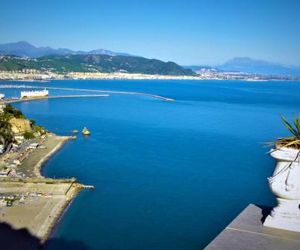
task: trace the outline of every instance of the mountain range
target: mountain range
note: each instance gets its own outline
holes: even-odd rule
[[[290,66],[277,63],[274,63],[262,60],[258,60],[247,57],[236,57],[230,60],[229,60],[223,64],[214,66],[187,66],[186,68],[193,69],[196,73],[205,70],[215,71],[222,72],[235,72],[251,74],[255,74],[265,76],[275,76],[296,77],[300,76],[300,66]]]
[[[185,68],[173,62],[165,62],[154,59],[149,59],[128,54],[115,52],[109,50],[99,49],[88,51],[75,51],[63,48],[55,49],[48,47],[36,47],[27,42],[22,41],[20,42],[4,44],[0,45],[0,66],[0,70],[7,71],[29,69],[44,70],[62,73],[67,72],[104,72],[102,73],[119,72],[166,75],[196,75],[193,71]]]
[[[84,55],[80,54],[78,55],[52,55],[35,58],[28,58],[13,56],[0,56],[0,71],[17,71],[27,69],[33,69],[41,71],[49,71],[58,73],[79,72],[94,72],[111,73],[115,72],[148,74],[161,75],[187,75],[192,76],[197,74],[191,70],[180,66],[173,62],[165,62],[158,60],[132,56],[123,56],[115,55],[117,56],[103,55]]]
[[[151,72],[154,74],[161,72],[165,74],[173,73],[181,75],[185,73],[189,75],[193,75],[192,71],[197,72],[205,71],[224,72],[236,72],[266,76],[300,77],[300,66],[289,66],[277,63],[254,59],[247,57],[236,57],[220,65],[212,66],[185,66],[184,68],[172,62],[163,62],[159,60],[152,59],[148,59],[141,57],[133,56],[127,53],[121,53],[103,49],[99,49],[88,51],[76,51],[65,48],[60,48],[56,49],[49,47],[37,47],[25,41],[20,41],[20,42],[0,44],[0,55],[10,55],[21,57],[38,58],[36,59],[43,58],[38,61],[44,61],[48,55],[60,71],[64,68],[58,65],[64,61],[68,61],[71,70],[74,66],[76,61],[83,64],[82,68],[79,64],[75,68],[86,69],[86,60],[89,61],[91,57],[83,57],[86,56],[99,56],[101,57],[94,58],[94,70],[98,71],[105,70],[105,72],[112,72],[118,70],[135,73],[142,73]],[[2,61],[2,69],[7,68],[7,63],[4,65]],[[100,56],[111,56],[114,59],[110,59]],[[104,60],[113,60],[110,64]],[[142,65],[136,65],[136,63],[142,63]],[[63,56],[73,56],[68,58]],[[51,57],[52,56],[62,56],[60,57]],[[100,59],[104,61],[99,61]],[[160,67],[156,69],[155,67]]]
[[[20,42],[1,44],[0,45],[0,55],[11,55],[23,57],[29,57],[33,58],[51,55],[77,55],[75,54],[87,55],[91,54],[96,55],[100,55],[121,56],[130,56],[130,54],[124,53],[115,52],[108,50],[103,49],[99,49],[88,51],[75,51],[70,49],[64,48],[60,48],[56,49],[49,47],[37,47],[25,41],[20,41]]]
[[[300,76],[300,67],[294,66],[283,65],[278,63],[274,63],[261,60],[258,60],[252,59],[248,57],[236,57],[217,67],[219,69],[223,71],[233,71],[249,73],[255,74],[266,75],[292,76]]]

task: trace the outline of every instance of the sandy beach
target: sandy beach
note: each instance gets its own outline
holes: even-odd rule
[[[47,239],[56,223],[71,200],[75,197],[81,186],[75,183],[56,183],[52,184],[42,183],[38,184],[24,183],[10,183],[0,182],[0,190],[1,194],[22,193],[29,193],[30,195],[26,198],[24,202],[20,202],[11,207],[1,207],[0,214],[1,222],[5,222],[11,225],[16,229],[26,228],[30,233],[43,241]]]
[[[59,219],[68,205],[76,195],[84,186],[78,183],[75,178],[69,179],[56,179],[46,178],[41,175],[41,169],[44,163],[64,145],[70,138],[66,136],[58,136],[53,134],[49,134],[40,143],[43,147],[38,148],[29,153],[17,170],[26,175],[26,178],[17,178],[5,177],[0,179],[0,195],[3,197],[14,197],[14,201],[12,206],[0,205],[0,223],[7,223],[15,229],[27,229],[30,234],[38,238],[41,243],[45,242],[51,233],[56,223]]]
[[[45,147],[41,148],[37,148],[27,156],[19,167],[19,171],[25,174],[30,177],[42,177],[41,172],[42,165],[54,154],[71,138],[67,136],[58,136],[53,134],[49,134],[45,140],[42,145]]]

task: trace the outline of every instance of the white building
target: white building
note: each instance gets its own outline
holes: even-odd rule
[[[49,95],[49,91],[45,89],[44,90],[38,91],[21,91],[21,99],[25,98],[29,98],[44,97]]]
[[[0,94],[0,99],[4,99],[5,97],[5,95],[1,93]]]

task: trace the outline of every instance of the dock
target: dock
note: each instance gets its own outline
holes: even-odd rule
[[[82,88],[82,89],[75,88],[57,87],[46,87],[47,90],[55,90],[72,91],[76,91],[92,93],[96,93],[95,95],[91,94],[92,95],[77,95],[78,98],[79,97],[93,97],[104,95],[116,94],[119,95],[129,95],[144,96],[168,102],[173,102],[176,100],[171,98],[159,95],[147,93],[140,92],[124,91],[105,90],[89,89]],[[44,89],[45,87],[38,86],[20,85],[2,85],[1,84],[0,89]],[[66,98],[66,96],[62,96],[60,97],[54,97],[57,98]],[[73,96],[67,96],[70,97],[76,97],[75,95],[71,95]]]
[[[283,230],[264,227],[263,222],[270,213],[272,208],[268,207],[264,207],[251,204],[245,209],[204,249],[207,250],[257,250],[261,249],[268,250],[300,250],[300,233]]]
[[[68,95],[50,96],[45,96],[30,98],[14,99],[10,99],[4,100],[4,103],[8,104],[11,103],[23,102],[32,101],[48,99],[54,99],[71,98],[79,98],[96,97],[107,97],[110,95],[108,94],[92,94],[90,95]]]

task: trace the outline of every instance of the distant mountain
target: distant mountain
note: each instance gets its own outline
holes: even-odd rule
[[[113,72],[136,73],[148,74],[169,75],[196,75],[193,71],[182,67],[173,62],[164,62],[159,60],[133,56],[127,56],[93,55],[84,55],[54,55],[35,58],[25,58],[13,56],[0,56],[0,70],[8,71],[28,69],[34,69],[44,71],[49,71],[61,73],[70,72],[100,72],[109,73]]]
[[[13,55],[23,57],[29,57],[34,58],[51,55],[60,55],[77,54],[81,54],[85,55],[90,54],[97,55],[95,54],[100,55],[119,56],[117,55],[125,56],[129,56],[129,54],[123,53],[114,52],[109,50],[100,49],[89,51],[75,51],[68,49],[64,48],[54,49],[50,47],[36,47],[33,45],[25,41],[21,41],[19,42],[3,44],[0,44],[0,55]]]
[[[256,60],[246,57],[237,57],[232,59],[221,65],[217,66],[218,69],[224,71],[232,71],[248,73],[255,74],[264,75],[287,76],[295,77],[299,77],[300,75],[300,67],[292,66],[288,66],[276,63],[273,63],[261,60]]]

